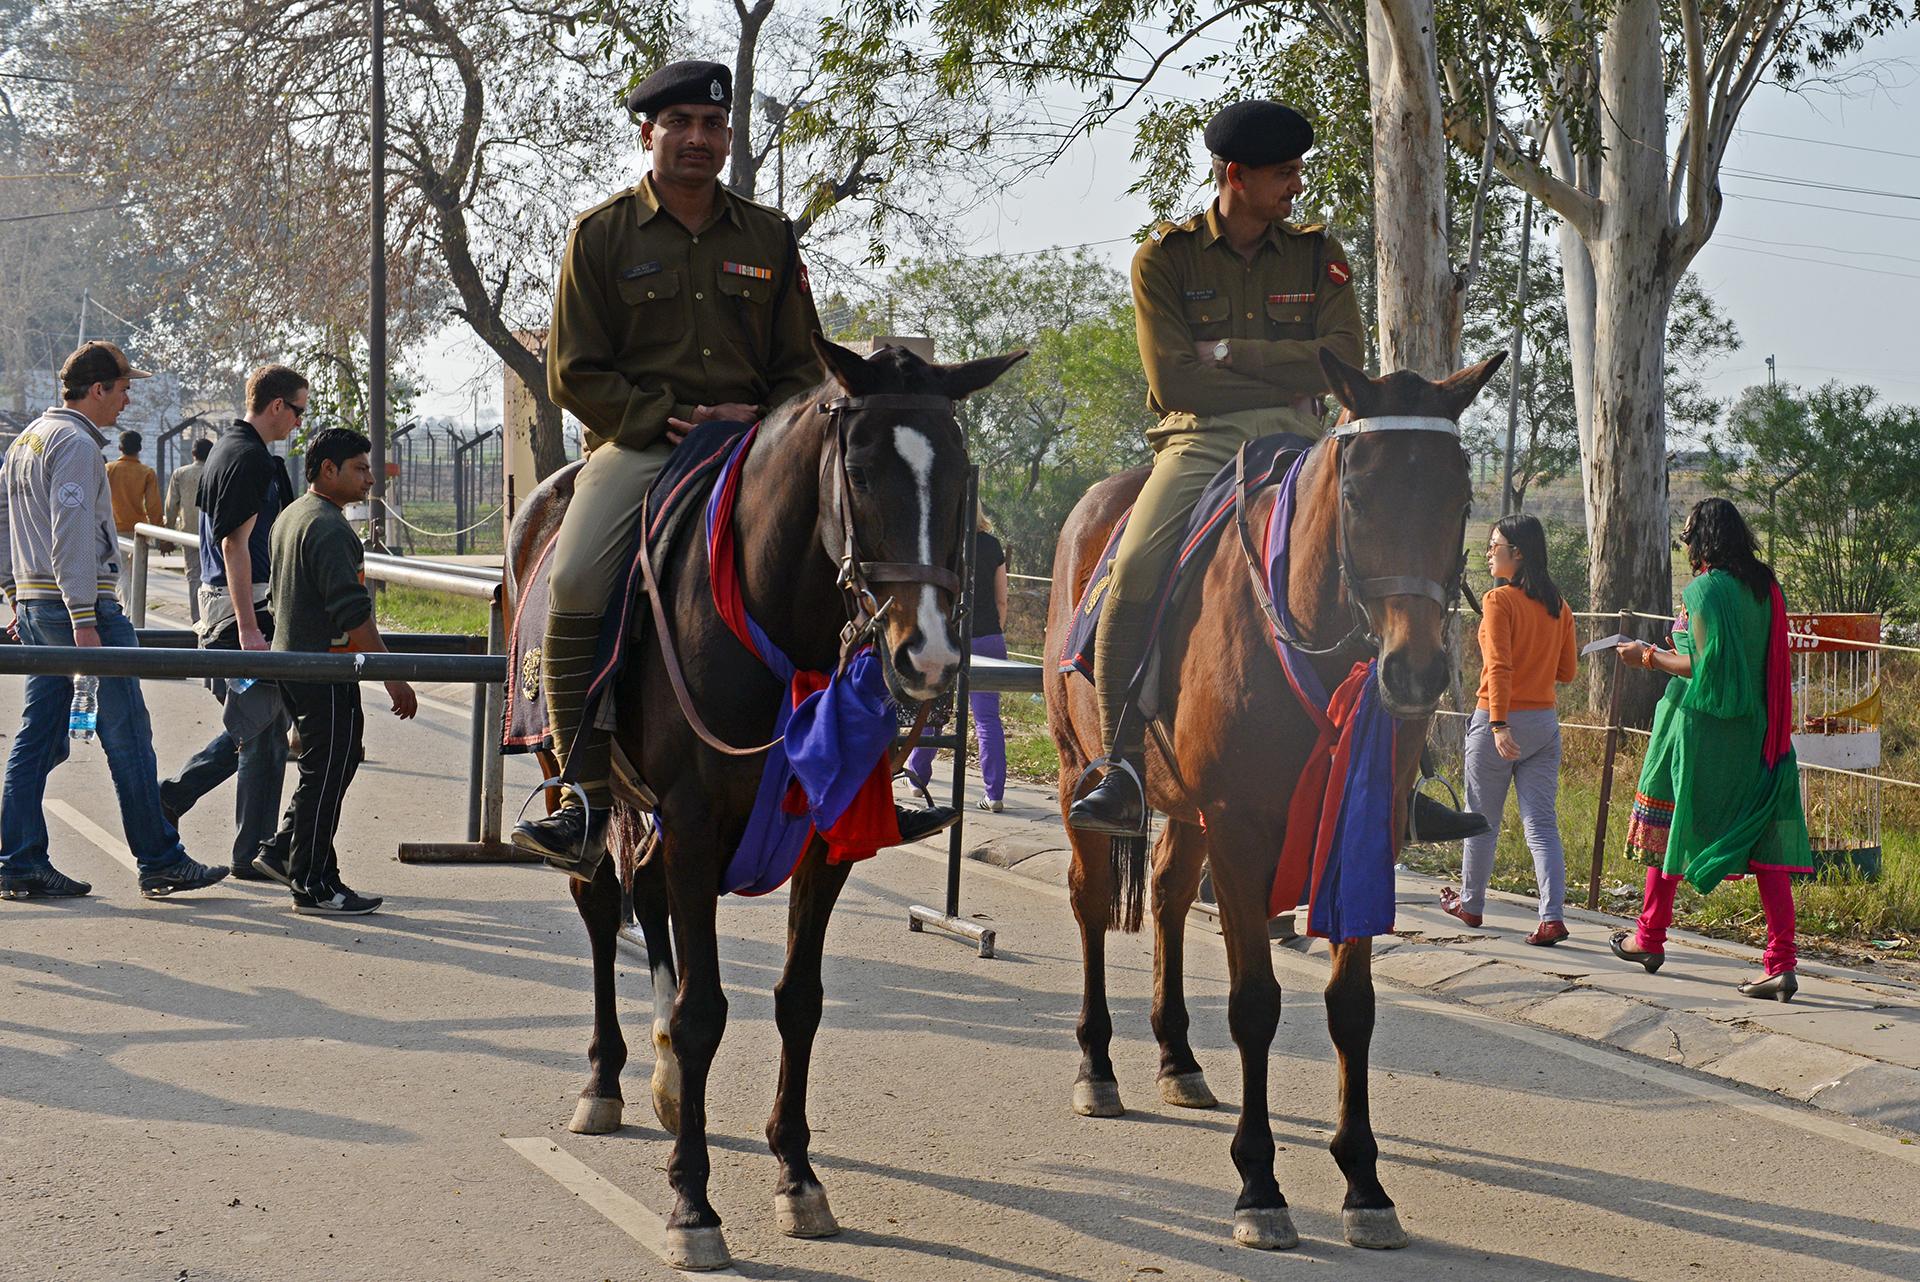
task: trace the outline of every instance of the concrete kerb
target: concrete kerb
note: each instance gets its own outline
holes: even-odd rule
[[[1390,984],[1483,1009],[1499,1016],[1759,1089],[1878,1126],[1920,1134],[1920,1071],[1760,1026],[1772,1011],[1738,1006],[1704,1014],[1663,1002],[1605,991],[1569,974],[1517,965],[1461,950],[1481,937],[1461,927],[1444,937],[1412,930],[1378,940],[1374,974]],[[1009,814],[977,821],[980,837],[967,856],[1039,880],[1063,884],[1071,855],[1059,834],[1050,789],[1015,784],[1008,788]],[[1920,991],[1897,980],[1820,963],[1806,963],[1800,973],[1846,984],[1889,1001],[1887,1009],[1920,1019]],[[1676,931],[1668,947],[1758,964],[1759,950]],[[1569,909],[1566,920],[1609,932],[1626,924],[1620,917]],[[1326,956],[1325,942],[1301,938],[1279,944],[1305,956]],[[1675,1003],[1698,1006],[1698,998],[1676,991]],[[1510,904],[1531,906],[1531,901],[1517,896],[1494,896]],[[1196,916],[1203,929],[1218,927]]]

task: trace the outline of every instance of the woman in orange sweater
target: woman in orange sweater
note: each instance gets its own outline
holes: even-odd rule
[[[1514,786],[1526,839],[1534,859],[1539,892],[1539,927],[1525,939],[1532,945],[1552,945],[1569,936],[1564,920],[1565,865],[1555,806],[1561,751],[1555,686],[1574,679],[1577,660],[1573,616],[1549,574],[1544,529],[1535,516],[1516,514],[1501,519],[1491,530],[1487,563],[1497,585],[1485,595],[1479,635],[1483,666],[1477,705],[1465,739],[1466,808],[1486,818],[1490,831],[1465,841],[1461,893],[1448,886],[1440,895],[1443,909],[1472,927],[1480,927],[1509,783]]]

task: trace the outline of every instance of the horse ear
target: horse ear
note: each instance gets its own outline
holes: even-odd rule
[[[951,399],[957,401],[992,384],[1010,368],[1028,355],[1025,348],[997,356],[982,358],[958,364],[935,366],[942,393]]]
[[[832,342],[816,331],[811,336],[813,346],[831,380],[838,384],[849,396],[860,396],[869,391],[872,381],[865,358],[853,351]]]
[[[1320,364],[1334,398],[1357,418],[1369,417],[1376,397],[1376,387],[1361,369],[1349,364],[1328,348],[1322,347],[1319,352]]]
[[[1473,401],[1505,360],[1508,351],[1501,349],[1480,363],[1457,372],[1435,385],[1440,394],[1448,416],[1456,420]]]

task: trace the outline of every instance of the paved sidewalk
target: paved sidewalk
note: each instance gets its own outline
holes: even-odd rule
[[[1920,1133],[1920,984],[1813,961],[1801,962],[1799,995],[1789,1004],[1746,999],[1734,986],[1761,973],[1759,949],[1685,932],[1670,933],[1665,966],[1653,976],[1610,955],[1607,939],[1629,919],[1571,908],[1566,915],[1572,938],[1550,949],[1523,943],[1536,921],[1533,900],[1494,892],[1480,929],[1471,929],[1439,910],[1437,894],[1446,881],[1403,870],[1398,880],[1396,937],[1376,939],[1375,973],[1382,980],[1481,1007],[1493,1013],[1705,1072],[1884,1126]],[[1052,788],[1016,782],[1009,783],[1004,814],[967,812],[967,857],[1064,885],[1070,856]],[[1300,938],[1279,945],[1309,956],[1326,954],[1325,942]],[[977,797],[978,780],[969,778],[970,800]]]

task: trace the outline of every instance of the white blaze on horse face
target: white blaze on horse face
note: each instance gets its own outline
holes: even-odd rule
[[[918,588],[920,595],[916,621],[921,637],[920,643],[908,653],[918,671],[931,682],[943,679],[947,672],[958,665],[960,657],[949,641],[947,622],[939,610],[934,586],[923,584]],[[894,430],[895,449],[911,471],[916,483],[919,521],[918,556],[920,564],[931,565],[932,481],[934,449],[926,434],[917,428],[898,425]]]

